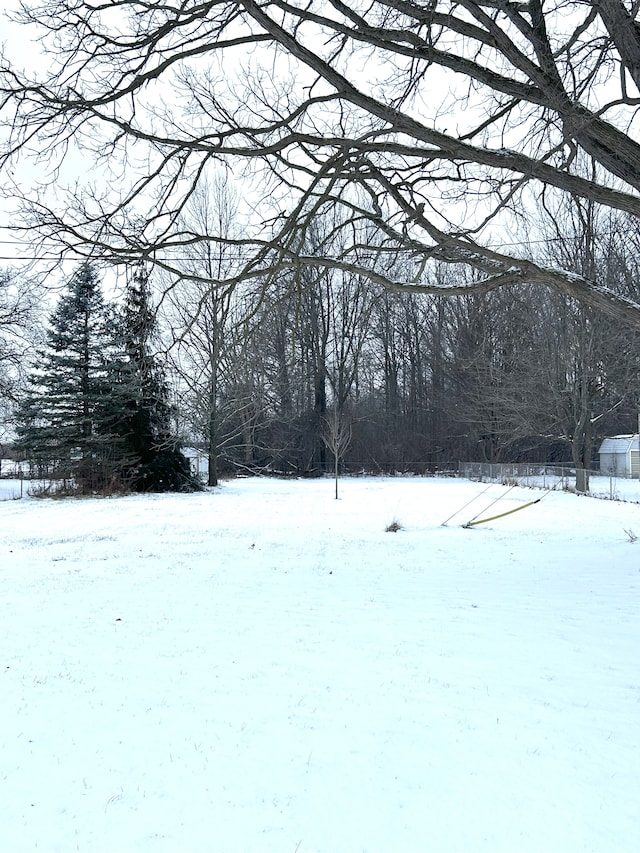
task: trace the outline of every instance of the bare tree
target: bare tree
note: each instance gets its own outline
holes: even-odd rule
[[[196,186],[182,217],[181,226],[184,233],[203,231],[221,237],[218,242],[197,243],[190,248],[188,257],[178,257],[173,264],[180,270],[177,280],[173,275],[166,284],[167,295],[164,305],[164,315],[171,330],[173,365],[187,391],[193,413],[192,423],[200,426],[196,429],[206,440],[208,456],[208,486],[218,486],[218,459],[223,438],[221,430],[221,415],[219,407],[220,383],[229,336],[238,331],[231,329],[233,290],[223,285],[225,276],[230,275],[237,264],[223,241],[238,234],[237,210],[238,194],[225,175],[219,172],[209,180],[204,179]]]
[[[624,431],[635,430],[637,418],[630,415],[635,406],[639,378],[636,331],[584,305],[575,302],[560,293],[541,292],[530,286],[509,295],[500,292],[451,301],[449,372],[453,405],[451,413],[470,440],[462,453],[492,462],[518,459],[523,454],[571,462],[576,469],[576,490],[587,491],[597,440],[607,428],[619,424]],[[548,238],[538,250],[548,262],[584,274],[612,290],[636,296],[633,232],[626,221],[598,220],[594,206],[576,199],[569,204],[562,201],[557,205],[544,204],[540,209],[540,231]]]
[[[557,328],[543,362],[556,364],[556,379],[547,385],[555,391],[555,404],[550,408],[563,428],[564,439],[570,444],[573,464],[576,468],[576,487],[579,492],[589,491],[589,471],[593,466],[593,449],[599,423],[606,423],[608,416],[636,394],[638,382],[637,335],[588,307],[572,304],[560,296],[552,300],[552,317],[546,328]],[[629,239],[624,235],[629,223],[612,216],[604,218],[593,203],[579,199],[568,199],[562,204],[546,210],[545,221],[552,237],[548,242],[545,250],[549,259],[605,285],[612,290],[623,293],[624,283],[618,280],[618,273],[627,266],[624,245]]]
[[[9,434],[13,418],[13,408],[23,378],[27,352],[43,334],[38,313],[38,293],[36,285],[29,282],[26,278],[11,270],[0,270],[0,439]]]
[[[27,226],[75,251],[126,261],[142,255],[171,270],[176,247],[188,250],[200,242],[233,246],[242,264],[223,278],[227,286],[246,279],[265,283],[288,268],[340,269],[391,289],[431,293],[443,290],[436,277],[424,274],[433,262],[471,266],[476,274],[446,288],[445,293],[483,293],[522,282],[547,286],[640,328],[639,304],[606,288],[586,274],[536,262],[524,246],[508,245],[513,217],[529,220],[531,201],[542,193],[568,195],[602,207],[640,217],[640,144],[636,141],[640,78],[639,6],[620,0],[523,0],[447,0],[425,3],[414,0],[328,0],[324,2],[185,0],[176,4],[138,0],[103,4],[82,0],[25,1],[17,19],[38,28],[51,69],[34,79],[0,57],[0,106],[8,133],[0,155],[6,170],[5,191],[23,194]],[[244,162],[255,215],[253,229],[237,239],[182,229],[183,207],[213,161]],[[10,186],[13,162],[36,151],[57,185],[58,202]],[[96,169],[96,180],[62,190],[60,172],[68,157],[82,157]],[[307,234],[315,219],[332,211],[340,235],[309,256]]]
[[[333,455],[334,461],[335,500],[339,499],[339,465],[350,443],[352,436],[352,426],[346,412],[335,404],[323,419],[323,439],[327,447]]]

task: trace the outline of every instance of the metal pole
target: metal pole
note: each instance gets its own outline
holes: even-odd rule
[[[499,519],[514,513],[528,507],[539,503],[542,498],[537,499],[491,517],[478,520],[474,520],[467,523],[464,527],[469,528],[484,523]]]

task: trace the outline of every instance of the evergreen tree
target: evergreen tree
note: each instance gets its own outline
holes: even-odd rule
[[[28,457],[45,472],[64,480],[71,480],[82,493],[103,488],[113,475],[111,463],[113,437],[109,432],[103,418],[104,402],[109,392],[104,354],[107,348],[108,337],[105,325],[105,311],[98,273],[93,265],[84,262],[72,276],[67,289],[50,318],[46,347],[41,356],[41,364],[29,377],[30,392],[23,402],[19,413],[18,442]]]
[[[87,262],[76,270],[50,319],[46,350],[41,354],[40,365],[30,376],[30,391],[21,404],[18,426],[18,445],[43,474],[63,481],[63,487],[86,493],[109,490],[164,491],[194,488],[187,459],[180,453],[177,440],[172,434],[168,384],[162,366],[151,352],[155,323],[150,301],[148,277],[143,267],[137,268],[128,285],[124,307],[119,311],[104,304],[97,270]]]
[[[179,450],[179,444],[171,429],[172,409],[169,400],[169,390],[164,368],[152,351],[156,329],[155,317],[151,306],[148,273],[141,264],[135,270],[129,281],[125,301],[117,327],[120,331],[119,349],[122,356],[112,364],[112,400],[118,404],[113,413],[112,427],[122,438],[122,448],[127,455],[130,485],[135,491],[172,491],[194,488],[188,461]]]

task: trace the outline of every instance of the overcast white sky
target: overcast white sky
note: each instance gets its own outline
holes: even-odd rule
[[[32,35],[27,27],[18,25],[9,20],[8,13],[17,7],[17,0],[4,0],[3,8],[0,12],[0,38],[5,54],[17,65],[26,67],[32,64],[37,64],[40,52],[38,44],[32,41]],[[12,223],[11,206],[4,197],[0,197],[0,266],[12,265],[19,259],[28,255],[29,251],[28,247],[17,242],[17,236],[9,230]],[[0,186],[5,184],[6,175],[0,173]]]

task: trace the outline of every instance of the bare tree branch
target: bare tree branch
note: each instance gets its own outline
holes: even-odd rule
[[[263,280],[306,265],[342,269],[385,287],[432,293],[435,286],[425,273],[432,261],[471,266],[478,274],[450,292],[484,291],[524,282],[546,285],[640,328],[640,307],[588,278],[533,262],[527,246],[504,254],[494,247],[516,217],[536,228],[531,199],[544,193],[555,193],[640,217],[640,144],[636,141],[640,86],[640,25],[624,0],[498,2],[494,0],[374,0],[367,2],[273,0],[267,5],[251,0],[184,0],[180,2],[47,0],[25,5],[17,19],[38,28],[52,67],[33,79],[0,56],[0,110],[7,132],[0,149],[5,193],[23,196],[24,222],[33,232],[81,255],[126,262],[141,255],[173,273],[179,269],[173,258],[201,244],[226,244],[238,257],[220,285],[230,289],[242,281]],[[246,175],[245,238],[182,228],[184,207],[216,163]],[[11,169],[25,157],[40,163],[56,194],[12,184]],[[341,239],[327,241],[312,258],[303,249],[313,220],[331,212]],[[95,170],[95,177],[64,186],[63,175],[76,160]]]

